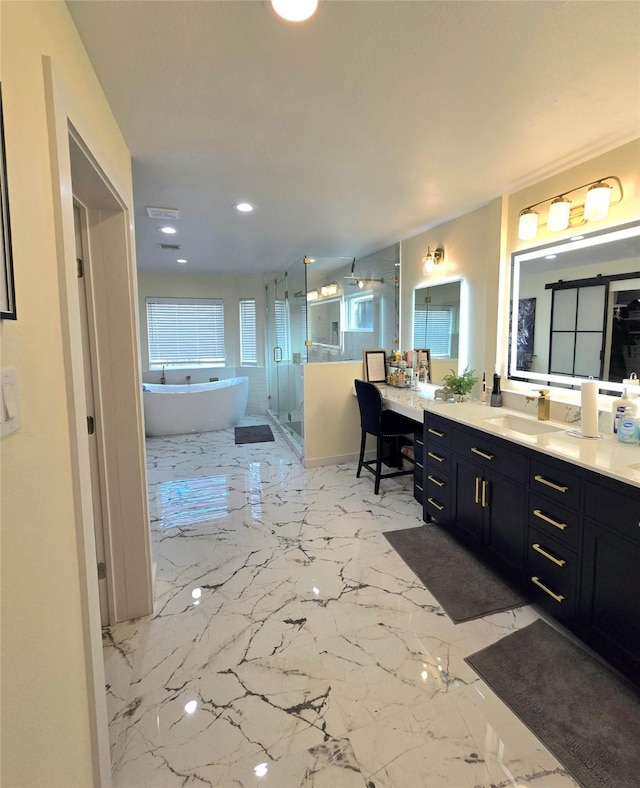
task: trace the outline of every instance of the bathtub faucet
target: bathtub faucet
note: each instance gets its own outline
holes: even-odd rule
[[[163,366],[162,370],[162,374],[160,380],[160,384],[164,384],[166,383],[165,372],[165,367]]]

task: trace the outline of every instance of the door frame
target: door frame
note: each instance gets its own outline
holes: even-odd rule
[[[137,284],[133,247],[133,200],[129,169],[122,186],[131,204],[123,200],[99,161],[115,162],[122,152],[103,148],[105,140],[91,125],[61,71],[56,70],[49,55],[42,58],[52,180],[60,305],[65,387],[69,422],[69,441],[78,562],[82,628],[86,657],[87,713],[94,785],[106,788],[111,785],[111,767],[103,653],[87,433],[84,363],[77,289],[77,269],[73,207],[74,189],[89,208],[89,253],[93,270],[92,283],[97,345],[95,398],[100,402],[100,426],[104,434],[105,504],[108,516],[104,527],[111,541],[115,621],[138,617],[153,613],[152,578],[138,328]],[[84,137],[95,141],[96,153],[91,151]]]

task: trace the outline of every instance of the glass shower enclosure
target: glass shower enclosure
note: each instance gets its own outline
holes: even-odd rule
[[[282,275],[277,276],[266,286],[267,322],[267,359],[269,398],[269,413],[280,425],[295,445],[302,451],[304,438],[303,399],[303,366],[307,360],[307,305],[306,294],[307,258],[301,258]]]

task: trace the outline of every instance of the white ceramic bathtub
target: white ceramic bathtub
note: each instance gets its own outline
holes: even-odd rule
[[[183,385],[167,385],[144,383],[143,396],[145,420],[145,433],[149,437],[205,432],[229,428],[238,423],[245,413],[248,394],[248,377],[236,377],[220,381]]]

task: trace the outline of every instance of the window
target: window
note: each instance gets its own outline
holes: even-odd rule
[[[446,306],[436,307],[427,308],[416,308],[414,319],[414,348],[429,348],[431,352],[431,358],[451,358],[451,343],[454,321],[454,308]]]
[[[255,299],[240,299],[239,303],[240,329],[240,360],[241,366],[257,366],[257,332],[256,303]]]
[[[347,297],[346,301],[347,323],[347,330],[354,331],[373,331],[373,295],[370,291],[369,293],[359,294]]]
[[[149,357],[150,368],[155,369],[165,366],[223,366],[225,362],[224,331],[224,312],[222,299],[170,298],[146,298]]]

